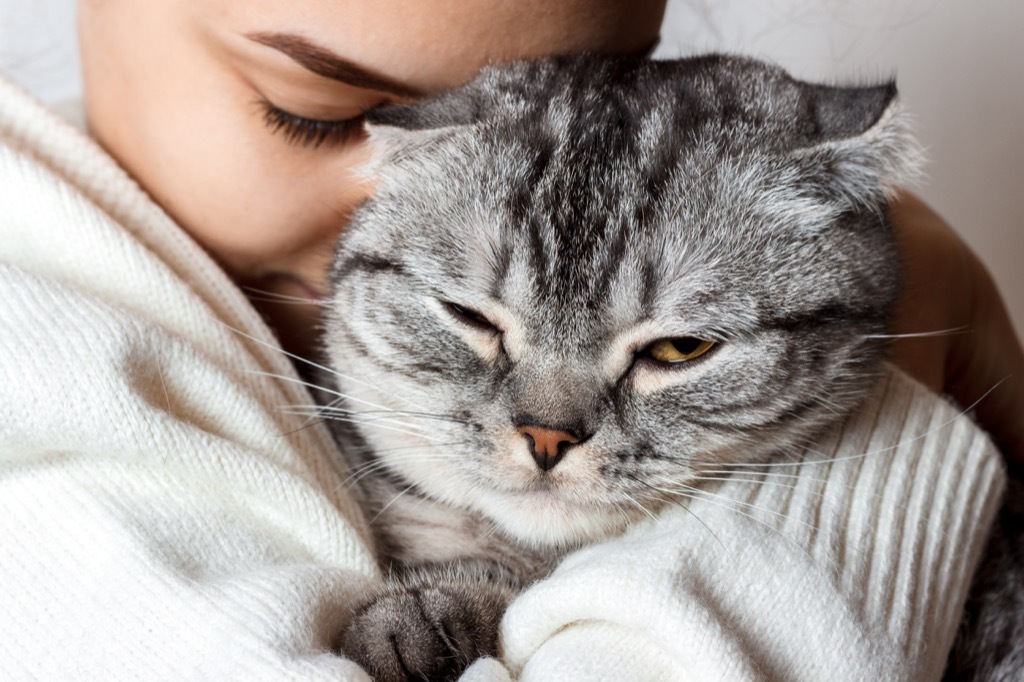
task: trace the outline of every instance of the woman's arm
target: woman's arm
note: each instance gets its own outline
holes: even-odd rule
[[[904,265],[904,294],[894,314],[893,333],[911,335],[895,340],[892,346],[892,359],[906,371],[933,390],[950,394],[964,408],[972,407],[980,423],[991,435],[1008,461],[1024,464],[1024,354],[1000,295],[989,273],[978,258],[940,216],[912,194],[903,193],[890,209]],[[917,334],[943,331],[949,332],[913,337]]]

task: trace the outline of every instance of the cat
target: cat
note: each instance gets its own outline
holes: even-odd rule
[[[573,548],[614,536],[650,511],[675,503],[657,483],[691,481],[702,469],[736,461],[760,461],[805,442],[857,407],[881,373],[889,311],[899,290],[899,265],[886,209],[895,187],[914,173],[919,155],[891,82],[871,87],[833,87],[797,81],[775,66],[741,57],[711,55],[673,61],[591,56],[554,58],[487,68],[470,84],[420,103],[380,108],[367,114],[367,128],[378,153],[367,172],[376,184],[374,196],[355,212],[337,247],[323,343],[346,399],[327,408],[340,444],[353,460],[353,475],[392,580],[358,610],[341,647],[379,680],[454,679],[477,657],[496,654],[498,624],[509,600]]]

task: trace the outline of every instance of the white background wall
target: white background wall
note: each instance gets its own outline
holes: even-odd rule
[[[659,55],[672,56],[711,50],[732,51],[767,57],[802,78],[862,82],[896,76],[903,98],[918,122],[917,130],[928,151],[927,183],[918,189],[921,195],[950,221],[993,272],[1020,334],[1024,337],[1024,0],[671,0]]]
[[[77,96],[81,89],[77,63],[77,43],[74,30],[74,0],[0,0],[0,70],[26,86],[45,101],[51,103]]]
[[[766,57],[807,79],[875,80],[896,74],[903,97],[917,118],[920,136],[930,152],[929,181],[920,193],[955,226],[993,271],[1020,333],[1024,335],[1024,0],[671,0],[659,56],[675,56],[709,50],[726,50]],[[51,103],[74,96],[80,88],[74,57],[73,0],[0,0],[0,67]]]

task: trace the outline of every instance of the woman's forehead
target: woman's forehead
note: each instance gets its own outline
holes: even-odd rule
[[[295,0],[285,3],[274,0],[247,0],[244,4],[229,0],[169,0],[200,19],[209,29],[246,36],[261,35],[295,36],[430,93],[468,81],[484,64],[575,52],[621,53],[644,52],[656,42],[666,0],[373,0]]]

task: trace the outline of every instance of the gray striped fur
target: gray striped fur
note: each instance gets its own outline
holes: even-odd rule
[[[380,150],[368,173],[378,185],[374,196],[355,214],[338,247],[325,341],[329,355],[348,400],[340,405],[356,423],[337,428],[353,459],[367,510],[395,580],[362,611],[346,645],[380,679],[451,679],[474,657],[495,651],[495,626],[508,599],[570,548],[619,533],[645,514],[686,499],[680,486],[726,463],[763,461],[802,443],[855,408],[879,373],[888,312],[898,288],[898,266],[886,209],[892,188],[914,174],[919,156],[892,86],[837,88],[800,83],[773,66],[747,59],[710,56],[672,62],[592,57],[555,59],[488,69],[466,87],[420,104],[372,113],[370,131]],[[537,467],[517,423],[551,425],[581,438],[550,471]],[[641,354],[653,341],[693,336],[719,343],[711,353],[678,367],[659,366]],[[449,303],[477,312],[501,331],[492,333],[453,313]]]

